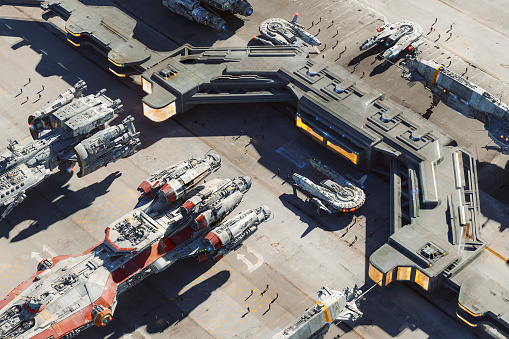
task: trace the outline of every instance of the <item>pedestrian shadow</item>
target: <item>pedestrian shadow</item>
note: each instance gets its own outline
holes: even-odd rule
[[[206,262],[200,263],[189,260],[184,260],[174,264],[165,271],[153,276],[149,277],[137,285],[123,293],[119,298],[119,302],[113,320],[108,327],[99,328],[95,327],[87,330],[86,338],[95,339],[103,338],[118,339],[128,334],[132,338],[145,337],[144,333],[136,333],[140,331],[145,331],[151,335],[171,331],[171,327],[181,326],[190,313],[212,296],[213,292],[219,289],[227,283],[232,274],[227,270],[221,270],[214,274],[211,268],[215,266],[218,262]],[[198,278],[210,271],[210,276],[195,284]],[[214,309],[204,311],[213,313]],[[138,330],[141,326],[145,326],[143,330]]]

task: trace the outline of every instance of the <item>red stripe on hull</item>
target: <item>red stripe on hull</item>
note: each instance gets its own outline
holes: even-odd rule
[[[140,189],[148,196],[146,197],[151,197],[151,190],[152,186],[148,181],[144,181],[139,185],[138,189]]]
[[[188,200],[180,207],[184,208],[189,211],[190,210],[196,205],[192,202],[193,201]]]
[[[88,305],[88,306],[57,323],[52,326],[53,330],[57,333],[58,337],[61,337],[75,329],[76,329],[92,321],[92,311],[93,305]]]
[[[182,230],[171,237],[171,239],[176,246],[177,246],[184,242],[190,238],[194,232],[194,231],[190,225]]]
[[[165,194],[167,201],[167,203],[170,203],[176,201],[177,197],[177,196],[174,190],[169,184],[166,184],[162,186],[161,191]]]
[[[112,242],[111,242],[109,238],[110,230],[111,230],[110,227],[107,227],[106,230],[105,241],[107,242],[118,251],[121,252],[130,252],[134,250],[134,248],[133,247],[127,248],[121,248],[116,245]]]
[[[52,327],[50,327],[44,331],[32,337],[31,339],[46,339],[51,337],[52,335],[54,339],[59,337]]]
[[[213,232],[209,232],[205,238],[206,240],[210,240],[209,241],[214,248],[215,250],[219,249],[224,246],[223,245],[222,242],[218,236],[214,233]]]

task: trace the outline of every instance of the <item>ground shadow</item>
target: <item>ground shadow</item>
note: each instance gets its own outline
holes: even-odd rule
[[[302,199],[295,194],[282,194],[279,198],[283,205],[298,216],[300,216],[300,220],[304,223],[308,225],[308,227],[300,237],[302,238],[309,234],[314,228],[319,227],[328,231],[336,231],[346,228],[351,222],[354,215],[349,213],[342,214],[344,213],[333,214],[329,215],[322,212],[320,216],[315,213],[316,211],[315,206],[310,202],[303,201]]]
[[[368,57],[378,54],[382,53],[385,49],[382,45],[376,45],[371,48],[364,51],[350,60],[348,64],[348,66],[352,66],[357,64],[359,63]],[[378,56],[377,59],[379,59]]]
[[[46,229],[53,224],[64,219],[68,216],[88,207],[99,197],[108,193],[108,189],[115,179],[121,176],[121,172],[116,172],[109,175],[101,181],[75,191],[69,190],[69,185],[65,183],[69,180],[71,175],[65,172],[58,172],[44,181],[35,188],[27,192],[27,198],[8,215],[5,220],[0,223],[10,225],[12,229],[17,225],[25,220],[34,220],[29,226],[21,231],[11,239],[11,242],[16,242],[27,238],[41,231]],[[0,227],[0,236],[9,237],[9,230],[5,227]]]
[[[509,176],[506,175],[509,171],[509,162],[506,163],[505,167],[500,167],[499,165],[485,162],[479,162],[477,166],[478,170],[479,189],[487,193],[506,206],[509,212]],[[481,202],[481,209],[483,205]]]
[[[188,287],[199,277],[209,271],[218,263],[212,262],[199,263],[194,260],[183,260],[175,264],[167,270],[156,275],[149,277],[136,286],[128,290],[121,296],[114,316],[114,320],[108,327],[100,328],[93,327],[85,332],[86,338],[102,338],[106,337],[114,339],[120,338],[125,334],[132,333],[132,337],[139,337],[135,330],[141,326],[146,326],[145,330],[150,334],[162,333],[170,327],[177,326],[196,308],[208,299],[212,293],[226,284],[232,274],[227,270],[222,270],[212,274],[198,284]],[[215,311],[211,309],[211,314]]]
[[[428,120],[431,116],[433,112],[433,107],[435,106],[431,105],[428,109],[426,109],[425,113],[421,116],[424,118]]]
[[[82,3],[92,6],[112,6],[117,8],[138,21],[134,33],[133,37],[154,51],[170,51],[186,43],[196,46],[210,46],[219,40],[225,40],[232,36],[244,25],[244,21],[240,17],[227,12],[215,11],[226,22],[227,30],[221,34],[217,34],[212,28],[190,20],[169,10],[161,2],[156,0],[138,1],[115,1],[83,0]]]
[[[384,61],[373,68],[369,75],[371,77],[378,75],[385,72],[386,71],[392,66],[392,63],[388,61]]]
[[[498,201],[503,204],[503,208],[501,210],[498,205],[496,207],[486,203],[481,202],[480,206],[481,212],[484,216],[499,223],[500,223],[500,233],[509,228],[509,221],[507,217],[509,214],[509,179],[507,175],[509,168],[509,162],[502,168],[495,164],[483,162],[479,162],[478,167],[479,189]]]

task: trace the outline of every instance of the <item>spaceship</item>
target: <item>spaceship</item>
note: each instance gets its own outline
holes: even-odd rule
[[[392,59],[399,55],[402,51],[412,51],[419,47],[424,41],[419,40],[423,32],[421,26],[413,22],[407,21],[400,21],[393,23],[389,23],[384,19],[384,25],[378,28],[376,34],[367,40],[360,46],[360,50],[366,50],[375,45],[383,44],[386,50],[381,56],[385,59]]]
[[[358,308],[358,302],[363,294],[355,285],[353,289],[347,288],[341,292],[330,289],[324,285],[317,293],[319,301],[313,306],[306,310],[301,316],[296,319],[289,325],[272,336],[271,339],[316,339],[324,337],[332,323],[337,323],[343,321],[349,321],[353,322],[364,314]]]
[[[250,16],[253,12],[252,6],[246,0],[162,0],[163,5],[173,12],[183,16],[189,20],[194,21],[211,27],[218,33],[223,33],[226,29],[226,22],[216,14],[213,10],[219,10],[223,12],[229,12],[245,16]]]
[[[226,221],[220,223],[237,205],[251,185],[251,179],[248,175],[228,180],[215,179],[195,188],[194,194],[185,194],[189,199],[180,206],[181,198],[163,207],[169,213],[152,213],[152,217],[144,211],[144,206],[140,206],[106,227],[104,240],[80,255],[62,255],[41,261],[35,274],[7,295],[0,303],[0,338],[70,338],[92,326],[103,327],[112,321],[119,295],[148,276],[163,271],[177,260],[194,257],[200,261],[216,260],[236,249],[257,230],[259,225],[270,217],[270,210],[263,206],[243,212]],[[139,199],[147,204],[156,198],[156,187],[149,198],[146,194]],[[202,174],[188,168],[178,177],[195,172],[194,179],[198,181]]]
[[[484,148],[496,150],[504,154],[509,154],[509,106],[482,88],[476,85],[434,61],[422,60],[409,56],[401,65],[408,70],[403,75],[407,80],[416,81],[422,81],[425,85],[433,93],[433,99],[432,106],[436,106],[441,101],[452,109],[465,117],[478,120],[484,123],[484,129],[488,130],[488,134],[497,146],[487,146]]]
[[[4,218],[16,206],[24,200],[26,191],[40,183],[56,170],[72,172],[74,166],[77,162],[80,168],[78,178],[86,175],[109,163],[133,154],[140,144],[139,135],[135,130],[133,123],[133,118],[129,116],[123,120],[122,124],[106,128],[108,122],[117,114],[124,110],[119,100],[112,101],[104,95],[105,89],[94,95],[83,96],[82,92],[86,89],[85,81],[80,81],[55,100],[47,104],[28,118],[30,132],[34,140],[23,146],[16,141],[10,141],[4,154],[0,156],[0,206],[7,206],[0,219]]]
[[[296,185],[313,196],[311,200],[318,208],[317,213],[322,210],[330,214],[338,212],[352,212],[361,207],[365,201],[365,195],[362,189],[366,176],[358,181],[349,181],[327,166],[322,164],[318,159],[309,159],[312,166],[330,178],[322,181],[319,186],[307,178],[295,172],[292,177]]]
[[[154,205],[160,202],[167,203],[173,202],[185,195],[187,191],[191,189],[201,180],[220,167],[221,163],[220,157],[216,153],[208,152],[203,159],[191,157],[191,158],[173,165],[168,168],[159,171],[151,175],[148,179],[143,181],[137,189],[146,198],[156,197],[154,200]]]
[[[317,38],[305,30],[303,26],[297,23],[299,13],[296,13],[293,19],[290,21],[278,18],[272,18],[264,21],[259,25],[260,36],[255,36],[254,39],[266,45],[274,46],[275,45],[291,45],[307,47],[308,46],[312,46],[316,49],[321,43]]]

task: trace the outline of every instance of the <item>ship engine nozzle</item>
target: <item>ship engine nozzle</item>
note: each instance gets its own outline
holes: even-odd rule
[[[247,2],[243,1],[238,1],[240,2],[235,3],[234,9],[234,13],[236,13],[245,16],[249,16],[253,14],[253,9],[251,5]]]
[[[94,325],[98,327],[103,327],[109,324],[113,319],[112,315],[112,311],[109,309],[99,305],[94,305],[92,313],[92,315],[94,319]]]

